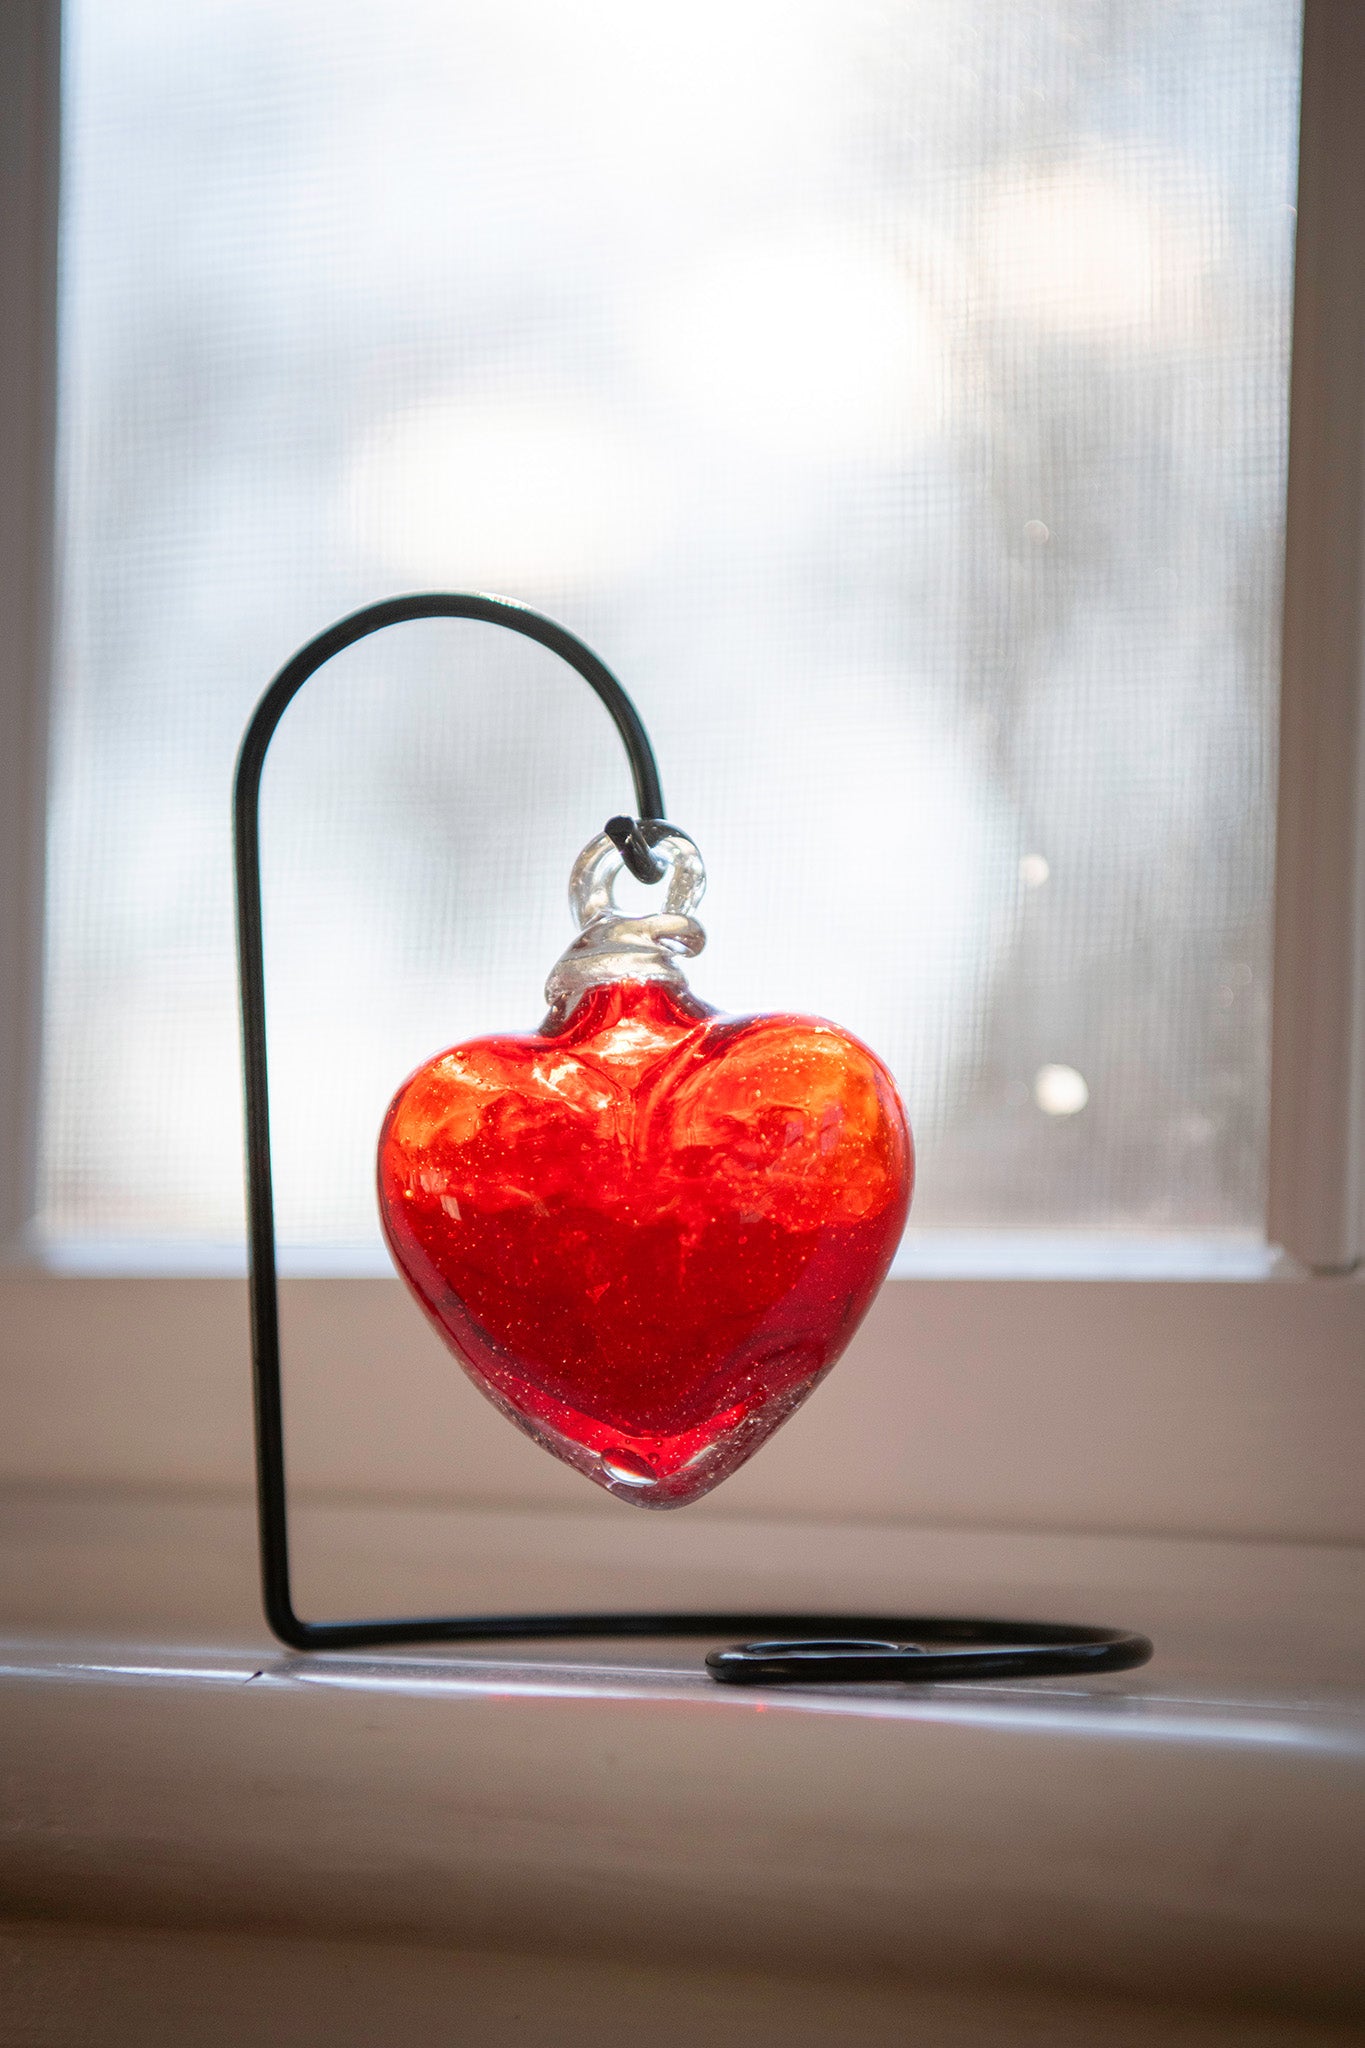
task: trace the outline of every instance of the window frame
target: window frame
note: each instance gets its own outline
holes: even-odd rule
[[[1276,875],[1268,1246],[1231,1276],[1192,1239],[1174,1242],[1165,1268],[1117,1243],[1055,1241],[1030,1273],[1027,1243],[1004,1234],[957,1241],[955,1261],[911,1251],[856,1343],[856,1358],[815,1404],[828,1426],[797,1420],[761,1462],[771,1479],[742,1476],[725,1489],[731,1510],[787,1515],[1279,1535],[1317,1542],[1365,1538],[1365,1501],[1355,1502],[1365,1338],[1365,479],[1365,127],[1365,12],[1342,0],[1305,0],[1298,237],[1295,274]],[[220,1274],[138,1270],[99,1278],[55,1271],[34,1239],[49,677],[53,645],[60,0],[11,0],[0,12],[0,112],[6,139],[0,257],[11,284],[0,313],[0,584],[11,629],[0,647],[0,703],[11,740],[0,757],[0,1317],[10,1334],[14,1426],[0,1460],[0,1478],[65,1485],[249,1484],[244,1289]],[[393,1280],[338,1276],[285,1282],[304,1488],[583,1506],[580,1488],[509,1435],[507,1457],[465,1400],[442,1466],[432,1466],[423,1417],[397,1418],[386,1449],[355,1421],[375,1356],[427,1386],[433,1342]],[[914,1446],[871,1480],[856,1441],[873,1428]],[[325,1414],[338,1373],[355,1410],[350,1420]]]
[[[1351,1271],[1365,1258],[1365,239],[1365,140],[1358,113],[1365,80],[1365,14],[1346,0],[1305,0],[1283,612],[1274,940],[1270,1152],[1267,1235],[1317,1273]]]

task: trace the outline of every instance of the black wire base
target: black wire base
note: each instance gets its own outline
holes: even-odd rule
[[[1140,1635],[1094,1626],[933,1616],[898,1618],[824,1613],[666,1612],[618,1612],[454,1618],[430,1617],[400,1621],[305,1623],[291,1615],[272,1619],[274,1631],[294,1648],[320,1651],[424,1643],[488,1643],[545,1640],[712,1639],[759,1632],[768,1638],[712,1649],[704,1662],[714,1680],[731,1685],[841,1684],[872,1681],[911,1683],[1095,1674],[1136,1667],[1151,1658],[1152,1644]]]
[[[269,686],[247,726],[238,759],[234,789],[234,846],[245,1099],[250,1309],[254,1374],[259,1533],[265,1615],[276,1637],[297,1650],[342,1650],[430,1643],[485,1643],[575,1639],[754,1638],[707,1654],[706,1667],[714,1678],[730,1685],[991,1679],[1116,1671],[1147,1662],[1153,1647],[1144,1637],[1108,1628],[1017,1621],[767,1612],[537,1614],[309,1622],[296,1615],[291,1591],[268,1082],[259,813],[261,778],[267,751],[283,713],[307,680],[334,655],[389,625],[428,618],[472,619],[506,627],[554,651],[588,682],[610,714],[630,760],[638,816],[613,818],[606,829],[639,879],[652,880],[658,871],[644,827],[664,818],[658,769],[646,730],[622,685],[586,645],[553,621],[507,600],[483,595],[436,593],[396,598],[367,607],[330,627],[296,654]]]

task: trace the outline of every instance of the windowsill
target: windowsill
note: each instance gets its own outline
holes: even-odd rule
[[[892,1973],[929,1982],[1012,1983],[1070,1993],[1343,2009],[1359,1996],[1360,1900],[1365,1894],[1365,1679],[1360,1658],[1360,1552],[1310,1546],[669,1520],[670,1539],[643,1569],[621,1567],[611,1513],[514,1515],[305,1503],[299,1513],[299,1573],[310,1612],[426,1607],[818,1602],[1043,1614],[1130,1624],[1154,1635],[1158,1656],[1145,1670],[1102,1679],[907,1689],[727,1692],[702,1675],[695,1645],[563,1648],[300,1657],[271,1646],[255,1613],[250,1501],[30,1493],[9,1497],[0,1684],[9,1774],[25,1791],[5,1826],[10,1911],[40,1917],[606,1954],[694,1965]]]

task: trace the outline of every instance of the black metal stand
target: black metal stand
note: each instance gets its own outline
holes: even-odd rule
[[[265,757],[277,724],[296,693],[333,655],[389,625],[426,618],[473,619],[509,628],[553,650],[592,687],[614,721],[631,764],[637,817],[612,819],[607,828],[633,872],[648,881],[660,873],[639,827],[664,816],[659,778],[651,743],[630,698],[598,657],[567,630],[525,607],[491,596],[435,593],[395,598],[358,611],[312,640],[282,669],[261,700],[246,729],[237,765],[234,795],[236,890],[245,1095],[250,1307],[254,1370],[259,1526],[265,1614],[277,1638],[299,1650],[328,1650],[430,1642],[487,1642],[544,1639],[777,1637],[712,1651],[706,1665],[718,1681],[762,1684],[1018,1677],[1119,1670],[1147,1661],[1153,1646],[1143,1637],[1110,1628],[992,1620],[767,1612],[519,1614],[313,1622],[300,1618],[293,1605],[290,1576],[268,1085],[259,833],[260,784]]]

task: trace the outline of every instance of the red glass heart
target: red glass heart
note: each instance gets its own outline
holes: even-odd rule
[[[553,1013],[538,1033],[480,1039],[442,1053],[403,1084],[386,1117],[379,1149],[379,1200],[387,1239],[403,1278],[477,1386],[535,1440],[620,1497],[660,1508],[702,1496],[742,1464],[803,1401],[840,1355],[882,1282],[906,1220],[914,1157],[905,1114],[889,1072],[864,1045],[833,1025],[801,1016],[727,1017],[667,982],[616,980],[588,988],[564,1020]]]

